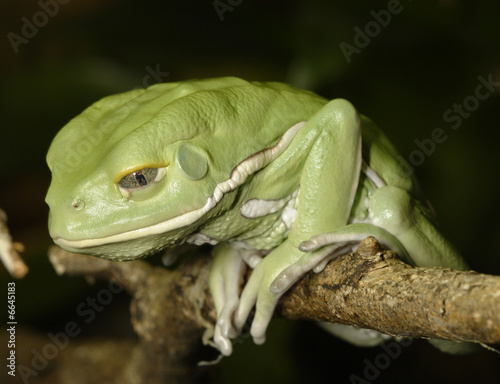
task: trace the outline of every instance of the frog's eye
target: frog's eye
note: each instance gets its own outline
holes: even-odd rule
[[[166,168],[145,168],[131,173],[126,175],[118,182],[118,186],[120,191],[124,197],[129,198],[134,191],[145,188],[149,186],[154,183],[158,182],[163,179],[166,174]]]

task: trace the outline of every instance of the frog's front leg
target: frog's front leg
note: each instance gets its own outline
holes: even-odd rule
[[[298,199],[297,214],[288,238],[261,261],[254,270],[242,293],[234,322],[237,328],[242,328],[254,304],[256,309],[250,332],[256,343],[263,343],[265,339],[265,332],[281,293],[277,294],[271,291],[271,285],[281,271],[300,260],[304,254],[298,247],[301,242],[318,233],[330,232],[345,225],[349,217],[359,179],[361,164],[361,142],[360,119],[353,106],[347,101],[338,99],[330,102],[311,118],[302,129],[306,130],[305,140],[315,139],[308,149],[300,177],[300,191]],[[304,144],[300,142],[292,142],[290,153]]]

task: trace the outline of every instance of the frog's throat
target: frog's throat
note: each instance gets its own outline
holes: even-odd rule
[[[104,237],[87,239],[74,240],[70,240],[59,237],[54,239],[55,243],[63,247],[67,247],[77,249],[81,249],[99,246],[107,244],[127,241],[148,236],[162,234],[183,227],[193,224],[216,206],[222,199],[225,194],[235,190],[236,188],[244,183],[248,176],[258,171],[267,165],[279,156],[289,145],[297,133],[307,122],[300,122],[291,127],[283,134],[275,145],[271,147],[255,153],[246,158],[237,165],[232,171],[230,177],[226,180],[216,185],[213,193],[202,207],[173,218],[167,220],[153,225]]]

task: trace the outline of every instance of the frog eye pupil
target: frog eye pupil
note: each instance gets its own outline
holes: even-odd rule
[[[143,175],[142,171],[138,171],[133,174],[134,176],[135,174],[135,178],[138,184],[142,186],[146,185],[148,184],[148,180],[145,179],[147,178]]]

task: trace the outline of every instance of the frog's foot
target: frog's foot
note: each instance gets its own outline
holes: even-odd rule
[[[384,229],[375,226],[371,224],[359,223],[348,225],[333,232],[315,236],[299,245],[299,250],[306,253],[299,260],[282,271],[271,284],[271,292],[278,294],[282,294],[287,290],[298,280],[305,274],[312,270],[317,273],[322,271],[329,261],[343,254],[354,251],[362,240],[369,236],[374,236],[385,246],[403,256],[407,254],[404,248],[398,240]]]
[[[240,297],[240,301],[234,316],[234,326],[239,330],[243,327],[253,307],[255,306],[255,312],[250,331],[255,343],[260,344],[265,343],[265,332],[274,312],[275,306],[284,292],[307,272],[330,259],[349,250],[359,242],[357,238],[353,240],[352,235],[347,241],[343,237],[329,238],[326,244],[329,246],[323,247],[321,238],[313,238],[310,247],[318,250],[306,254],[286,241],[274,250],[258,264],[246,284]],[[361,240],[365,238],[360,236]]]
[[[232,322],[233,315],[239,304],[239,299],[238,295],[245,270],[245,263],[236,250],[224,245],[219,245],[214,249],[215,255],[210,272],[209,281],[210,290],[213,298],[217,316],[213,339],[216,348],[220,350],[223,355],[228,356],[232,353],[232,344],[230,339],[234,337],[238,334]]]
[[[327,264],[330,261],[338,256],[352,251],[367,235],[361,234],[357,235],[340,233],[332,233],[328,234],[316,236],[307,241],[302,242],[299,246],[299,250],[306,253],[296,262],[283,270],[271,284],[271,292],[278,294],[282,294],[294,284],[303,276],[312,270],[317,273],[321,272]]]
[[[285,292],[303,276],[310,271],[320,272],[329,261],[339,255],[350,251],[352,246],[351,242],[346,241],[344,242],[336,242],[328,246],[320,247],[318,245],[319,250],[309,252],[302,256],[299,260],[282,271],[279,274],[270,286],[270,292],[277,294],[281,294]],[[299,247],[302,252],[304,250]]]
[[[251,335],[256,344],[263,344],[265,341],[265,333],[268,325],[273,315],[275,307],[281,295],[274,294],[270,290],[271,283],[281,271],[301,257],[301,252],[286,241],[264,258],[258,264],[248,280],[241,294],[239,305],[234,315],[234,326],[239,330],[243,328],[250,313],[255,305],[255,313],[250,330]]]

